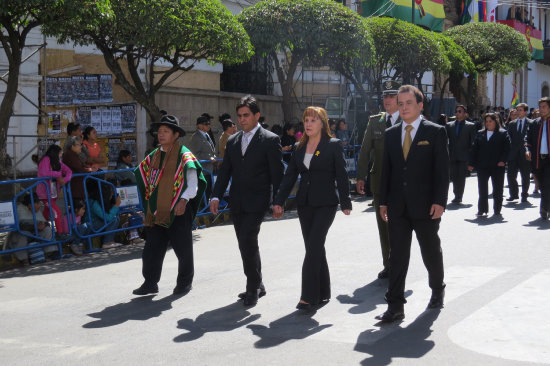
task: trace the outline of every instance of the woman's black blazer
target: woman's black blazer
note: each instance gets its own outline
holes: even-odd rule
[[[349,191],[349,181],[346,169],[343,150],[340,140],[333,138],[323,137],[319,143],[317,148],[312,157],[309,170],[307,169],[303,162],[306,150],[305,146],[294,151],[273,204],[283,206],[285,201],[288,197],[299,175],[300,179],[299,188],[296,196],[297,204],[300,206],[306,205],[314,207],[336,205],[340,203],[342,209],[351,209],[352,207]]]

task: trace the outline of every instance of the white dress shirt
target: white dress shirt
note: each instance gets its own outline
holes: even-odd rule
[[[414,122],[412,122],[413,129],[410,131],[411,137],[411,141],[413,141],[415,137],[417,131],[419,127],[422,117],[423,116],[419,116]],[[403,146],[403,143],[405,138],[405,134],[406,134],[405,128],[408,124],[404,121],[403,120],[402,127],[401,142]]]

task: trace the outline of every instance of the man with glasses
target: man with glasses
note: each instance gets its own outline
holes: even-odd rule
[[[524,142],[528,127],[533,121],[527,118],[528,109],[528,105],[524,103],[519,103],[516,108],[518,115],[517,119],[513,120],[509,123],[507,128],[511,143],[511,148],[508,160],[508,165],[507,178],[510,196],[506,201],[513,201],[519,199],[519,189],[517,179],[518,170],[520,172],[522,185],[521,202],[526,204],[529,195],[530,177],[531,170],[530,163],[526,160]]]
[[[467,114],[465,105],[457,105],[455,110],[456,120],[446,124],[447,135],[449,140],[450,172],[450,177],[453,184],[454,199],[450,202],[457,204],[463,203],[462,202],[467,172],[467,164],[470,156],[470,152],[476,133],[475,124],[466,120]]]

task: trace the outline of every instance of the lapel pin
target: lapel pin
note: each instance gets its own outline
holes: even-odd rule
[[[319,156],[320,152],[318,150],[315,152],[315,156]]]

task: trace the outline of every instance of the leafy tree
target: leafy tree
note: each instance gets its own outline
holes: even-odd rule
[[[459,45],[464,48],[466,52],[470,57],[475,66],[475,71],[479,73],[485,73],[490,71],[505,74],[524,66],[531,60],[531,54],[529,50],[529,46],[525,36],[509,26],[497,23],[471,23],[460,26],[452,27],[443,33],[452,39]],[[474,77],[469,77],[468,82],[468,90],[460,92],[465,95],[468,105],[472,106],[477,98],[477,90]]]
[[[57,36],[61,42],[73,42],[78,45],[93,45],[101,51],[108,67],[115,76],[115,82],[145,108],[152,121],[158,121],[161,115],[155,100],[155,95],[171,75],[192,70],[197,60],[207,60],[212,63],[219,62],[229,64],[243,62],[249,59],[252,53],[249,37],[233,15],[217,0],[99,0],[91,2],[87,0],[75,0],[71,2],[77,15],[65,22],[55,24],[45,30],[49,34]],[[142,68],[147,68],[147,80],[143,81],[138,71]]]
[[[442,71],[449,70],[451,66],[442,44],[436,33],[428,31],[410,23],[396,19],[377,17],[367,18],[367,25],[374,42],[376,56],[372,65],[365,70],[366,77],[370,84],[380,93],[380,86],[383,79],[402,79],[404,83],[414,83],[420,85],[423,74],[428,71]]]
[[[282,91],[282,104],[284,120],[289,122],[292,118],[292,94],[295,75],[299,65],[307,65],[316,67],[325,66],[334,66],[341,62],[348,64],[357,59],[368,60],[371,51],[370,38],[366,36],[366,31],[362,25],[361,17],[356,13],[336,2],[329,0],[264,0],[244,10],[238,17],[250,36],[256,52],[263,55],[269,55],[273,60],[275,68]],[[278,58],[281,53],[283,58]]]
[[[13,112],[13,107],[17,94],[20,71],[20,67],[23,61],[23,53],[29,33],[34,29],[44,24],[67,16],[67,11],[63,0],[28,0],[22,1],[0,0],[0,41],[8,62],[8,76],[2,80],[6,83],[6,89],[0,105],[0,175],[5,177],[8,173],[7,169],[9,165],[6,149],[7,135],[10,119]]]

